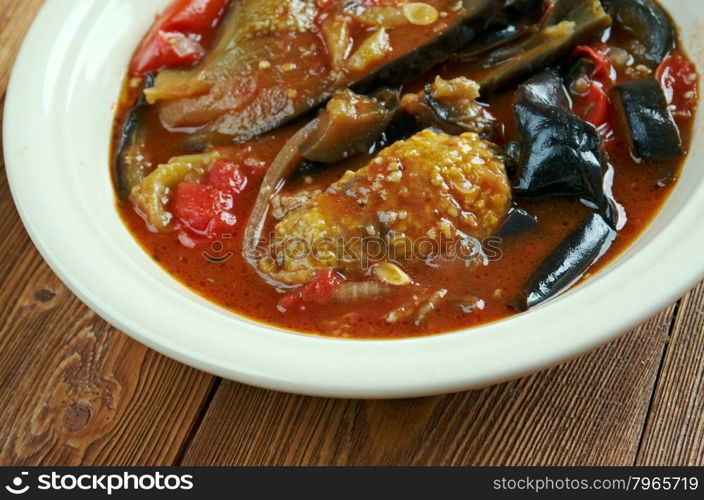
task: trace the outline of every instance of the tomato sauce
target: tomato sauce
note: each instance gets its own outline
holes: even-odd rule
[[[525,283],[538,266],[565,237],[580,225],[590,210],[577,200],[558,199],[518,200],[513,202],[538,218],[540,230],[503,241],[496,249],[497,255],[486,264],[467,269],[462,263],[444,262],[439,267],[421,266],[414,268],[414,280],[448,290],[448,297],[474,297],[478,306],[471,311],[459,306],[453,299],[441,302],[426,322],[418,326],[410,322],[389,323],[383,319],[385,314],[404,299],[401,295],[352,305],[334,302],[306,305],[304,311],[297,309],[284,312],[278,307],[284,295],[260,277],[242,256],[244,224],[257,196],[263,175],[284,144],[308,119],[302,119],[232,148],[239,165],[246,165],[247,184],[235,201],[240,220],[223,236],[184,244],[177,231],[154,232],[130,202],[118,200],[117,207],[124,222],[139,243],[165,271],[196,293],[233,312],[263,323],[299,332],[346,338],[402,338],[448,332],[496,321],[518,313],[516,302]],[[658,213],[670,194],[679,175],[683,160],[657,163],[640,161],[632,155],[616,119],[610,113],[605,120],[611,132],[605,146],[614,169],[613,195],[627,213],[627,221],[606,254],[589,270],[584,279],[600,271],[634,242]],[[156,161],[165,162],[184,153],[189,134],[168,130],[163,126],[155,109],[148,109],[146,115],[147,144]],[[346,170],[360,168],[370,159],[363,155],[322,170],[299,173],[287,182],[286,190],[324,188],[339,178]],[[517,139],[512,106],[515,88],[486,99],[485,103],[502,127],[501,146]],[[134,102],[137,91],[128,78],[117,116],[115,130],[116,139],[127,112]],[[407,86],[405,92],[419,89],[437,74],[448,75],[461,71],[461,67],[449,63]],[[685,146],[691,143],[693,113],[675,115]],[[606,37],[593,48],[606,44],[617,46],[620,40]],[[629,78],[620,72],[616,84]],[[669,59],[684,58],[679,53]]]

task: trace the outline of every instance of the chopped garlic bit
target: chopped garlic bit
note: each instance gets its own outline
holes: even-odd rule
[[[373,273],[381,281],[390,285],[400,286],[404,286],[412,284],[412,278],[397,265],[387,262],[382,262],[384,263],[376,264],[373,268]]]
[[[426,3],[420,2],[411,2],[403,5],[403,13],[407,20],[412,24],[422,26],[430,25],[436,22],[440,15],[436,8]]]

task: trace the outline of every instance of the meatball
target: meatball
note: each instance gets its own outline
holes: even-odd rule
[[[363,168],[355,172],[350,171],[321,194],[313,198],[304,206],[290,212],[276,224],[267,257],[259,261],[260,269],[274,279],[287,284],[307,283],[322,269],[331,268],[354,275],[366,272],[373,259],[386,260],[392,251],[402,249],[406,260],[418,259],[417,255],[408,252],[420,238],[434,242],[472,238],[481,239],[494,234],[506,215],[511,201],[511,193],[503,158],[497,146],[474,133],[452,136],[425,129],[405,141],[397,142],[382,151]]]

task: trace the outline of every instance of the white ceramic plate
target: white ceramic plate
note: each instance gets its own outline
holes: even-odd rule
[[[389,341],[355,341],[321,338],[277,330],[231,314],[190,292],[159,268],[132,238],[116,214],[108,165],[109,141],[114,108],[130,55],[166,0],[47,0],[25,41],[14,70],[6,101],[4,132],[7,170],[14,198],[29,234],[54,271],[82,300],[112,324],[144,344],[182,362],[223,377],[263,387],[306,394],[345,397],[403,397],[434,394],[484,386],[539,370],[583,353],[632,328],[671,303],[704,277],[704,230],[704,169],[699,165],[704,151],[704,134],[696,134],[688,163],[671,199],[656,220],[634,246],[586,284],[529,313],[475,329],[431,337]],[[704,68],[701,0],[662,0],[680,26],[686,46],[700,68]]]

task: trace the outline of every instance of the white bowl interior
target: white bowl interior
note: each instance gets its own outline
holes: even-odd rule
[[[189,364],[226,377],[271,388],[321,395],[378,397],[421,395],[477,387],[523,374],[569,358],[606,341],[658,311],[704,276],[704,260],[694,252],[703,239],[697,224],[704,217],[703,169],[697,167],[704,150],[704,134],[695,134],[688,163],[666,207],[637,242],[594,279],[533,312],[467,331],[427,338],[392,341],[351,341],[320,338],[276,330],[230,313],[192,293],[161,269],[139,246],[117,216],[108,166],[111,128],[116,103],[130,55],[155,16],[170,0],[111,0],[48,0],[22,49],[11,84],[6,113],[5,150],[12,189],[25,224],[41,252],[64,281],[87,303],[111,322],[147,345]],[[680,27],[685,47],[700,69],[704,67],[701,0],[662,0]],[[702,113],[698,114],[695,129],[701,127]]]

